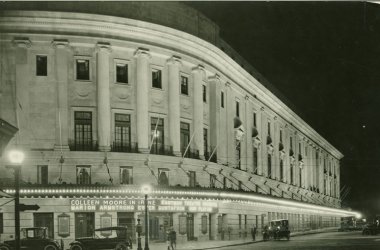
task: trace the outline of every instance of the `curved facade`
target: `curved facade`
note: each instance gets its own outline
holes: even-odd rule
[[[149,184],[153,187],[149,202],[150,216],[150,236],[152,240],[164,240],[165,230],[171,225],[178,233],[178,241],[245,238],[253,224],[259,229],[271,219],[289,218],[292,232],[338,227],[340,217],[355,214],[341,209],[339,196],[340,184],[339,160],[344,156],[331,145],[242,67],[212,43],[187,32],[154,23],[115,16],[58,11],[22,11],[11,10],[0,12],[0,48],[2,68],[0,86],[0,116],[20,129],[6,149],[20,148],[27,154],[22,169],[22,204],[38,204],[41,208],[37,211],[24,211],[21,216],[21,227],[47,225],[52,237],[70,242],[76,237],[88,235],[91,229],[103,226],[128,225],[131,233],[143,210],[140,185]],[[3,220],[1,239],[7,239],[14,232],[12,204],[7,204],[0,212]],[[3,190],[12,193],[12,171],[5,167],[10,163],[3,157],[0,162]],[[205,35],[209,26],[215,32],[215,25],[205,19]]]

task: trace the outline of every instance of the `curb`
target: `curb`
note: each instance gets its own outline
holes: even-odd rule
[[[260,242],[263,242],[263,240],[255,240],[257,241],[248,242],[238,243],[226,245],[217,246],[213,247],[199,248],[191,249],[194,250],[198,250],[215,249],[222,248],[231,246],[235,246],[246,245],[252,244]]]

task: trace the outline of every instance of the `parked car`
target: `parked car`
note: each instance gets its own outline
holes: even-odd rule
[[[45,227],[32,227],[26,228],[21,229],[20,236],[20,241],[21,249],[26,250],[63,250],[63,243],[61,244],[57,241],[48,237],[48,229]],[[5,243],[0,244],[0,250],[11,250],[15,249],[15,240],[8,240],[3,242]]]
[[[272,238],[276,240],[280,240],[282,238],[286,238],[288,241],[290,238],[290,236],[289,223],[287,219],[277,219],[279,220],[274,220],[270,221],[268,230],[268,234],[269,238]]]
[[[87,237],[77,238],[74,242],[70,243],[70,250],[87,250],[108,249],[123,250],[127,250],[131,249],[131,240],[127,236],[127,227],[107,227],[103,228],[95,229],[92,237]]]
[[[376,234],[380,233],[380,227],[379,227],[375,224],[370,223],[365,226],[364,227],[362,233],[364,235],[378,235]]]

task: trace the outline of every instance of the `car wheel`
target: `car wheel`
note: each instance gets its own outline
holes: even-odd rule
[[[0,244],[0,250],[10,250],[10,247],[6,245]]]
[[[128,246],[124,243],[119,243],[115,248],[115,250],[128,250]]]
[[[57,248],[58,247],[52,244],[48,244],[50,245],[46,245],[44,248],[44,250],[60,250]]]
[[[75,244],[76,245],[71,245],[70,248],[70,250],[83,250],[83,247],[81,245]]]

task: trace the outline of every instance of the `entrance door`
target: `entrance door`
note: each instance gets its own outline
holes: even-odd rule
[[[188,213],[187,216],[187,240],[194,240],[194,214],[190,213]]]
[[[213,238],[211,226],[212,226],[211,216],[214,216],[211,214],[209,214],[208,219],[209,219],[208,224],[209,224],[208,227],[209,231],[208,229],[209,233],[208,231],[209,235],[209,240],[214,240]]]
[[[117,215],[118,226],[128,227],[127,228],[127,235],[128,239],[130,237],[133,239],[131,240],[135,240],[136,236],[135,230],[135,226],[134,213],[128,212],[118,212]]]
[[[51,239],[55,238],[54,237],[54,218],[53,213],[34,213],[34,226],[37,227],[47,227],[48,229],[48,237]]]
[[[95,227],[94,218],[94,213],[75,213],[75,236],[76,238],[85,237],[89,237],[93,235]]]

